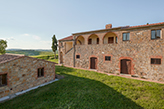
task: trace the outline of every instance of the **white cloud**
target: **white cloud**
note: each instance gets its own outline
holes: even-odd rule
[[[33,35],[32,37],[37,40],[40,40],[41,38],[39,36]]]
[[[42,43],[47,44],[51,44],[51,41],[39,41]]]
[[[6,39],[8,40],[11,41],[9,40],[14,40],[14,38],[12,37]]]
[[[25,33],[25,34],[22,35],[24,36],[30,36],[30,35]]]
[[[0,38],[0,40],[6,40],[6,38]]]
[[[10,41],[15,39],[12,37],[8,37],[10,38],[2,38],[0,39],[5,40]]]
[[[28,37],[26,36],[31,37],[36,40],[41,40],[41,37],[40,37],[36,35],[29,34],[25,33],[26,34],[22,34],[21,36],[25,36]]]

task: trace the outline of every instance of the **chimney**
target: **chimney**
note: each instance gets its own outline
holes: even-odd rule
[[[112,24],[108,24],[104,27],[106,27],[106,29],[111,29],[112,28]]]

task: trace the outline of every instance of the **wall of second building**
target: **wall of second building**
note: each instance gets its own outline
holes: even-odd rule
[[[69,66],[73,67],[73,56],[74,50],[72,48],[70,51],[65,54],[64,53],[63,59],[64,57],[64,61],[63,65]]]
[[[83,36],[85,39],[85,45],[76,45],[75,48],[76,54],[80,55],[80,59],[75,59],[75,67],[79,67],[87,69],[91,68],[90,67],[90,57],[97,57],[98,62],[97,65],[97,70],[107,72],[118,74],[120,74],[120,60],[123,59],[130,59],[132,63],[131,69],[132,73],[141,77],[144,77],[159,81],[164,81],[164,72],[163,74],[164,68],[164,64],[163,60],[164,54],[164,27],[151,27],[149,28],[133,29],[117,31],[108,31],[116,34],[118,38],[118,43],[116,44],[103,44],[103,39],[104,35],[108,32],[103,32],[95,33],[99,36],[100,40],[100,44],[96,44],[88,45],[87,42],[87,38],[91,35],[89,34],[84,34]],[[161,29],[161,39],[151,40],[151,30],[153,30],[154,29]],[[155,65],[151,64],[151,57],[160,57],[162,61],[160,65]],[[130,32],[130,40],[128,41],[123,41],[122,38],[122,34],[128,32]],[[104,60],[104,56],[111,56],[111,61],[106,61]]]
[[[69,42],[65,42],[66,50],[67,53],[73,46],[73,42],[71,41]]]
[[[59,64],[67,65],[68,66],[72,66],[73,68],[73,55],[74,51],[73,46],[73,41],[59,41],[59,53],[58,57],[59,61],[58,60]]]
[[[22,91],[41,84],[55,79],[55,64],[53,63],[38,59],[31,58],[27,57],[22,57],[24,58],[17,59],[0,65],[0,74],[8,73],[7,74],[7,85],[5,86],[0,87],[0,98],[6,96],[14,94],[14,93]],[[42,77],[38,77],[38,68],[44,68],[44,76]]]

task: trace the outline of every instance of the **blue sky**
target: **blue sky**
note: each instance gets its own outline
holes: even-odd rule
[[[106,24],[111,24],[115,27],[128,25],[132,26],[133,25],[139,25],[149,23],[153,23],[164,22],[164,0],[122,0],[0,0],[0,39],[5,39],[8,43],[8,48],[37,49],[51,49],[51,38],[55,33],[57,40],[70,35],[73,33],[100,29],[104,29]]]

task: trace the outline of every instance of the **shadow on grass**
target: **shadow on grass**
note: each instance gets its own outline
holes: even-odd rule
[[[67,108],[74,109],[100,109],[104,108],[106,109],[108,108],[113,109],[111,108],[118,109],[129,109],[127,108],[134,109],[142,109],[142,107],[138,105],[130,99],[119,93],[112,88],[98,81],[92,80],[87,78],[74,76],[66,72],[70,72],[70,73],[75,71],[74,69],[62,67],[57,67],[56,72],[60,74],[65,76],[65,79],[55,82],[51,84],[35,90],[31,91],[28,93],[18,97],[14,99],[1,104],[0,103],[0,108],[46,108],[65,109],[69,109]]]

